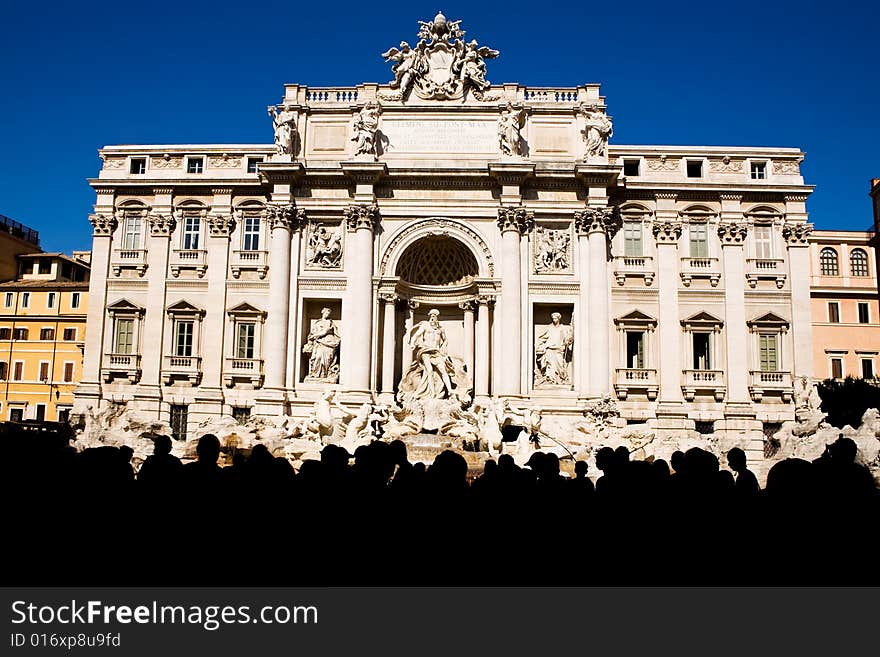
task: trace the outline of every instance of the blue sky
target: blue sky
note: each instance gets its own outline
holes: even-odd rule
[[[82,3],[5,2],[0,111],[0,212],[39,230],[44,249],[68,251],[90,247],[88,214],[95,197],[85,180],[99,172],[98,147],[119,143],[270,143],[272,130],[264,107],[280,100],[283,82],[325,85],[388,81],[391,73],[378,54],[401,40],[415,41],[417,19],[428,20],[441,8],[449,19],[461,19],[468,36],[502,51],[500,58],[489,63],[490,81],[572,86],[583,82],[600,82],[616,124],[613,143],[800,147],[808,153],[802,169],[807,182],[818,186],[808,205],[812,220],[821,228],[864,229],[872,223],[867,180],[880,176],[880,146],[877,127],[880,86],[876,81],[879,3],[753,2],[700,3],[667,1],[451,3],[314,2],[261,0],[242,3],[176,1],[102,2]]]

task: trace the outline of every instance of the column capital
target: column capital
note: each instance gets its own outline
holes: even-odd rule
[[[113,215],[109,216],[101,214],[89,214],[89,221],[93,228],[93,236],[111,236],[119,223]]]
[[[475,300],[467,300],[458,303],[459,308],[465,311],[469,311],[473,312],[477,304]]]
[[[394,291],[379,291],[378,295],[381,300],[388,304],[394,304],[399,297]]]
[[[652,226],[653,234],[658,244],[677,244],[682,234],[682,223],[675,221],[655,221]]]
[[[742,245],[746,238],[748,231],[748,224],[744,222],[723,221],[719,223],[717,232],[723,246],[728,245]]]
[[[808,239],[813,229],[813,224],[807,223],[800,223],[786,222],[782,228],[782,236],[786,241],[789,248],[796,247],[803,247],[808,246]]]
[[[534,213],[520,205],[515,207],[503,207],[498,209],[498,215],[497,222],[501,232],[515,231],[521,234],[525,234],[531,230],[534,224]]]
[[[609,238],[613,237],[622,226],[622,221],[618,212],[615,211],[614,207],[603,207],[587,208],[582,211],[576,211],[574,214],[574,222],[576,231],[578,235],[586,235],[596,232],[602,232],[607,234]]]
[[[234,228],[236,222],[232,215],[220,214],[212,214],[207,217],[207,221],[209,229],[210,236],[215,237],[224,237],[228,238]]]
[[[151,213],[147,215],[147,222],[150,228],[150,235],[157,237],[169,237],[175,228],[176,222],[173,216],[156,213]]]
[[[265,208],[262,213],[263,218],[268,222],[271,231],[277,228],[286,229],[291,232],[299,229],[305,221],[306,218],[304,209],[298,208],[294,204],[284,205],[269,204]]]
[[[412,299],[407,299],[406,301],[406,305],[409,310],[413,311],[419,307],[421,303],[417,301]]]
[[[343,210],[343,216],[345,220],[348,232],[353,232],[361,229],[365,229],[373,232],[378,226],[380,220],[379,209],[376,204],[369,205],[359,204],[354,204],[347,207]]]
[[[496,295],[492,293],[479,293],[475,300],[479,306],[480,305],[487,306],[495,303],[496,299]]]

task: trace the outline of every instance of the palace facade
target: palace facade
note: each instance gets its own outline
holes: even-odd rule
[[[476,401],[499,397],[543,412],[546,427],[575,423],[589,404],[611,396],[626,423],[646,423],[661,435],[709,434],[740,437],[758,455],[763,434],[794,418],[796,380],[814,376],[807,199],[813,188],[800,175],[803,153],[795,148],[694,147],[619,144],[598,85],[552,88],[490,84],[485,64],[499,52],[464,41],[457,24],[438,16],[419,33],[419,46],[388,50],[394,78],[391,84],[317,88],[288,83],[279,105],[271,107],[275,144],[105,146],[100,152],[104,167],[90,182],[96,193],[85,361],[77,398],[81,413],[118,403],[168,421],[180,438],[210,416],[306,415],[326,388],[338,389],[341,401],[398,400],[401,382],[430,350],[412,338],[436,308],[444,342],[441,352],[459,360],[470,381],[458,377],[450,384]],[[428,358],[429,378],[443,367]]]

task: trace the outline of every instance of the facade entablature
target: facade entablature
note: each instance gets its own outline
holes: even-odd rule
[[[804,182],[799,168],[805,154],[798,149],[776,148],[650,146],[609,145],[609,161],[622,166],[627,184],[647,182],[683,182],[696,185],[708,184],[728,188],[732,185],[767,188],[801,186]]]

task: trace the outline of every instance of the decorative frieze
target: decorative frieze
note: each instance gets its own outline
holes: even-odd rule
[[[233,157],[224,152],[221,156],[209,158],[209,167],[214,168],[240,168],[242,161],[240,157]]]
[[[725,156],[720,160],[709,160],[709,171],[715,173],[743,173],[745,160],[741,159],[733,159],[729,156]]]
[[[150,166],[154,169],[178,169],[182,167],[183,163],[183,158],[178,156],[172,156],[167,153],[160,157],[150,157]]]
[[[535,274],[563,274],[570,273],[572,268],[571,247],[571,237],[569,228],[549,228],[542,225],[535,228],[534,239],[533,270]]]
[[[89,214],[89,220],[93,228],[93,236],[112,236],[113,233],[118,224],[117,219],[113,216],[109,216],[101,214]]]
[[[744,222],[721,222],[718,226],[717,232],[722,245],[742,245],[746,238],[748,231],[748,224]]]
[[[505,207],[499,208],[497,221],[499,229],[502,233],[509,231],[516,231],[522,234],[529,232],[532,228],[534,224],[534,213],[521,206],[516,207]]]
[[[372,232],[377,228],[379,220],[379,209],[377,205],[368,205],[357,204],[349,206],[343,210],[343,215],[347,226],[347,230],[352,232],[361,229],[366,229]]]
[[[657,158],[646,158],[647,168],[651,171],[669,171],[673,172],[679,170],[679,164],[680,160],[676,159],[670,159],[665,154],[660,156]]]
[[[317,222],[309,222],[306,249],[306,269],[341,269],[343,262],[343,231],[340,223]]]
[[[808,246],[808,239],[813,229],[813,224],[807,223],[796,223],[786,222],[782,228],[782,235],[789,247],[793,247]]]
[[[798,161],[784,161],[774,161],[772,169],[774,174],[787,175],[799,175],[800,173]]]
[[[102,156],[104,163],[104,169],[119,169],[124,168],[126,161],[126,157],[110,157]]]

